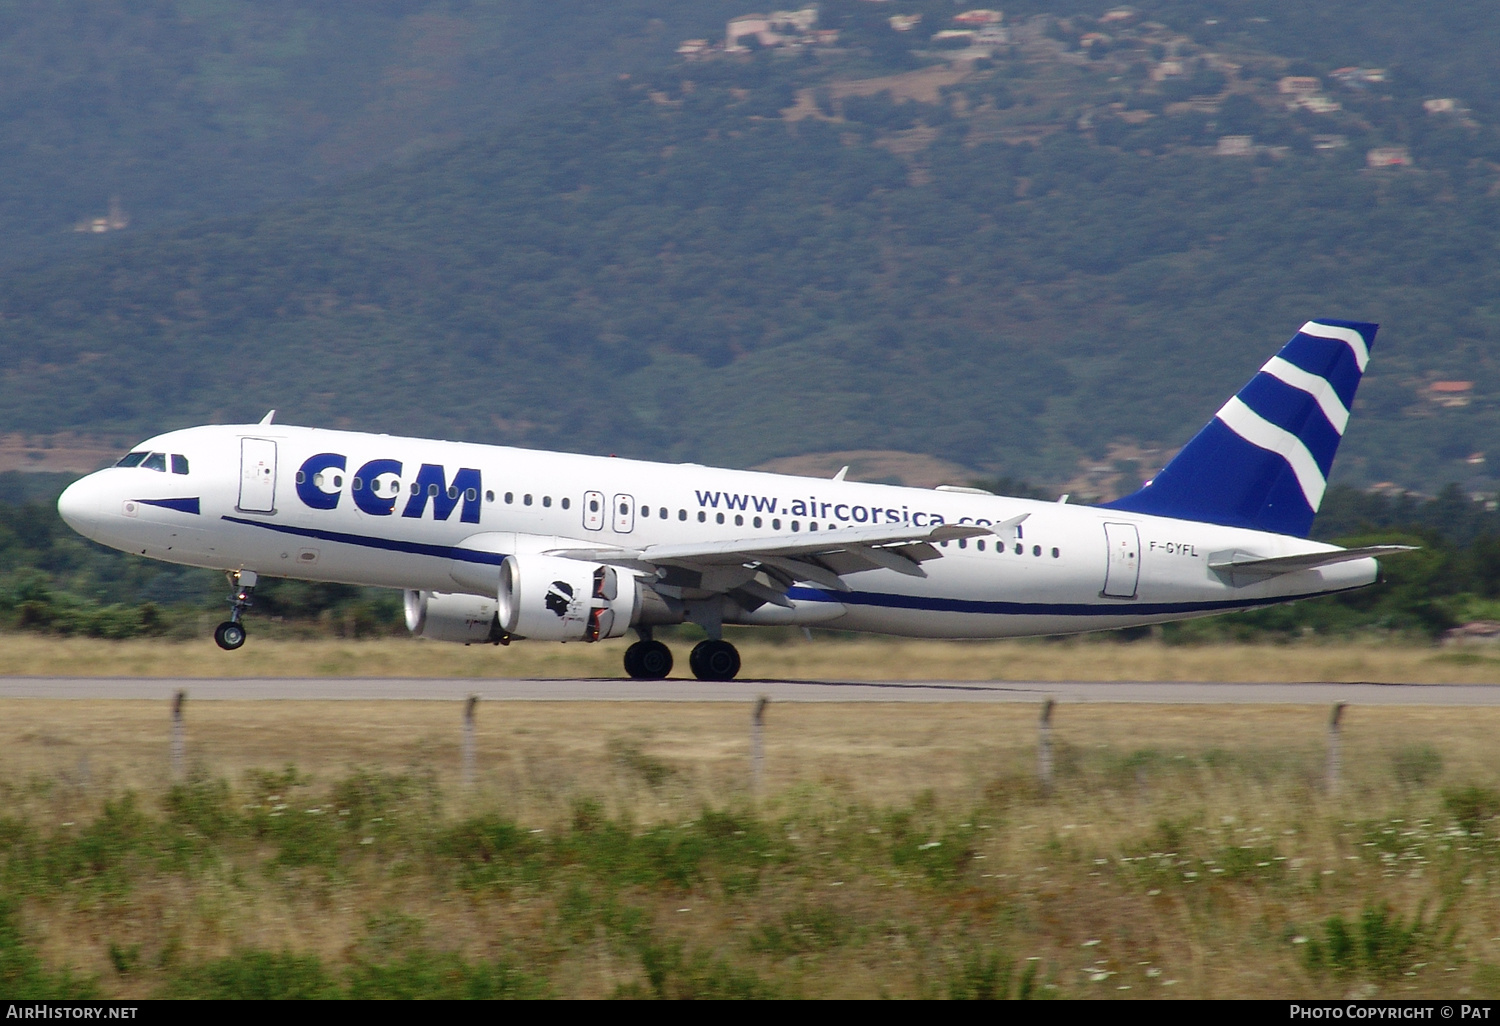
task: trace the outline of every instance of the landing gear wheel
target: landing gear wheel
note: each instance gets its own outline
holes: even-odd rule
[[[627,673],[632,679],[651,680],[659,680],[664,678],[672,671],[673,659],[670,649],[663,643],[653,640],[643,640],[630,645],[624,654],[624,665]]]
[[[246,639],[246,632],[241,624],[233,621],[225,621],[218,625],[214,633],[214,640],[221,649],[232,651],[241,647]]]
[[[690,653],[690,667],[695,677],[700,680],[713,681],[728,681],[735,678],[741,667],[741,660],[739,654],[733,645],[726,641],[709,639],[699,643]]]

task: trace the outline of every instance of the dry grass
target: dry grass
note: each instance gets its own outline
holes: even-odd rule
[[[948,995],[987,963],[1039,967],[1037,983],[1065,996],[1490,996],[1500,989],[1500,859],[1478,839],[1455,836],[1443,795],[1461,786],[1500,787],[1500,709],[1367,708],[1346,714],[1340,793],[1324,793],[1326,707],[1063,706],[1054,718],[1058,787],[1048,796],[1036,788],[1036,709],[1017,705],[773,705],[768,716],[764,798],[750,794],[748,707],[728,704],[488,703],[479,708],[476,788],[460,786],[460,705],[450,702],[211,702],[188,705],[187,762],[250,793],[249,770],[294,765],[311,780],[286,797],[293,815],[354,771],[421,779],[444,801],[439,823],[496,811],[547,837],[566,831],[578,802],[598,799],[606,814],[637,825],[692,823],[707,808],[740,808],[772,826],[793,854],[753,895],[736,896],[710,880],[609,891],[595,880],[568,877],[549,887],[466,891],[399,851],[369,857],[335,873],[279,869],[240,855],[187,874],[149,873],[127,896],[102,899],[85,888],[30,907],[27,918],[47,961],[97,976],[108,993],[150,994],[152,973],[121,978],[110,965],[109,944],[137,946],[148,961],[171,945],[201,960],[248,948],[303,950],[339,966],[394,922],[430,943],[476,958],[520,959],[564,995],[602,996],[643,981],[641,961],[602,909],[630,906],[657,936],[724,959],[792,994],[840,996]],[[165,703],[0,701],[0,816],[25,816],[45,832],[96,817],[102,797],[137,788],[149,807],[167,783],[169,728]],[[1330,916],[1351,924],[1386,902],[1402,923],[1438,924],[1393,970],[1310,971],[1302,938],[1318,944]],[[912,862],[893,863],[866,849],[896,828],[941,843],[910,847]],[[927,881],[921,860],[961,849],[951,883]],[[1231,860],[1244,850],[1254,854],[1237,872]]]
[[[732,635],[744,658],[744,676],[758,678],[852,680],[1158,680],[1162,681],[1500,683],[1500,654],[1378,641],[1255,645],[1173,646],[1147,641],[1128,644],[1089,638],[1049,641],[949,642],[878,638],[858,639],[819,636],[809,643],[798,634],[745,632]],[[460,646],[401,639],[357,641],[254,638],[238,653],[221,653],[207,637],[195,641],[59,639],[14,632],[0,637],[0,676],[281,677],[352,677],[551,678],[620,676],[624,639],[594,645],[522,643],[504,648]],[[682,676],[691,641],[673,641]]]

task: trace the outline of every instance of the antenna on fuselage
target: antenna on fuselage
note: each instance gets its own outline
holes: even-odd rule
[[[274,417],[277,411],[272,409],[259,421],[259,425],[270,425],[273,423]]]
[[[832,481],[844,481],[849,469],[849,465],[845,465],[833,476]]]

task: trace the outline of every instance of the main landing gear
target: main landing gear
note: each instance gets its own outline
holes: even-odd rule
[[[729,642],[717,639],[701,641],[692,651],[689,660],[690,668],[697,679],[707,681],[726,681],[734,679],[741,667],[741,659],[735,647]],[[624,669],[632,679],[647,680],[661,680],[669,674],[673,666],[673,657],[668,646],[643,633],[642,639],[628,647],[624,656]]]
[[[219,647],[227,651],[237,650],[246,642],[246,631],[241,621],[244,611],[253,604],[252,595],[255,586],[258,582],[258,576],[254,571],[243,570],[226,574],[235,590],[230,600],[231,608],[230,619],[219,624],[214,631],[214,640]]]

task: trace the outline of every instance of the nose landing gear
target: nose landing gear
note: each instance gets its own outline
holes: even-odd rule
[[[254,588],[258,582],[258,576],[254,571],[243,570],[226,574],[236,591],[230,600],[231,608],[230,619],[217,625],[214,634],[215,643],[222,649],[228,651],[238,650],[246,641],[246,630],[241,622],[244,611],[253,604],[252,595]]]

